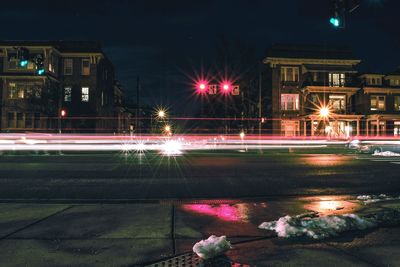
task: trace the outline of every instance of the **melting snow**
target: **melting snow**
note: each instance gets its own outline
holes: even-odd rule
[[[364,204],[374,203],[377,202],[395,200],[399,200],[400,198],[400,196],[396,197],[390,196],[385,194],[382,194],[378,195],[361,195],[357,197],[357,200],[360,200],[364,202]]]
[[[400,224],[400,210],[394,209],[389,210],[383,210],[363,216],[359,216],[355,214],[334,215],[330,215],[322,217],[318,217],[318,213],[310,213],[294,216],[293,217],[288,215],[280,218],[277,221],[265,222],[258,226],[261,229],[275,231],[279,237],[289,238],[292,237],[306,236],[315,239],[321,239],[336,236],[342,232],[354,230],[364,230],[370,228],[376,227],[380,225],[391,226]]]
[[[209,239],[199,241],[193,246],[193,250],[197,255],[203,259],[209,259],[222,254],[226,251],[232,248],[230,242],[226,240],[226,236],[216,237],[218,236],[212,235],[208,238]]]
[[[315,239],[321,239],[338,235],[339,233],[352,230],[362,230],[376,226],[376,221],[373,219],[362,218],[354,214],[336,215],[330,215],[323,217],[316,217],[317,215],[304,214],[292,217],[288,215],[280,218],[276,221],[262,223],[259,227],[261,229],[275,231],[279,237],[289,238],[291,237],[306,236]]]
[[[373,154],[371,155],[376,156],[380,156],[389,157],[400,156],[400,154],[398,153],[397,153],[390,151],[386,151],[382,152],[376,152]]]

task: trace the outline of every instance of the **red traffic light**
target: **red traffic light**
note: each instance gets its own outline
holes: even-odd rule
[[[65,117],[67,114],[66,110],[62,109],[60,112],[61,117]]]
[[[232,90],[232,84],[230,82],[224,81],[226,82],[221,83],[220,89],[223,94],[227,94],[231,92]]]
[[[204,80],[199,81],[196,85],[196,89],[198,93],[206,93],[208,89],[208,82]]]

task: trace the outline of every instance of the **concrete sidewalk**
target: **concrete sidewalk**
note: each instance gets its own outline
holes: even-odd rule
[[[301,238],[285,239],[277,238],[273,232],[262,230],[257,227],[262,222],[275,220],[287,214],[294,215],[312,210],[325,214],[366,213],[374,210],[389,209],[399,209],[400,201],[390,201],[364,205],[349,196],[327,196],[280,200],[233,201],[222,200],[187,202],[166,202],[135,204],[14,204],[6,203],[0,204],[0,266],[143,266],[191,252],[194,243],[211,235],[226,235],[235,246],[226,255],[226,260],[250,265],[269,266],[400,266],[400,227],[381,228],[365,231],[345,233],[339,237],[318,241]]]

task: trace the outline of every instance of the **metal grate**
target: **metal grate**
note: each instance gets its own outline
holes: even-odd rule
[[[177,256],[155,263],[145,266],[148,267],[250,267],[250,265],[232,262],[228,258],[224,257],[220,257],[208,260],[203,260],[193,253],[188,253]]]

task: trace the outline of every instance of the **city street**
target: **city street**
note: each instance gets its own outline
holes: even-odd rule
[[[5,152],[0,157],[0,195],[2,200],[21,201],[69,201],[108,202],[169,199],[193,199],[222,198],[226,199],[280,197],[309,195],[387,193],[396,192],[400,186],[398,174],[400,158],[375,156],[368,154],[357,154],[341,146],[331,146],[324,148],[290,148],[259,150],[204,151],[188,151],[176,156],[161,155],[155,152],[136,153],[112,152],[66,152],[62,154],[55,152]]]

